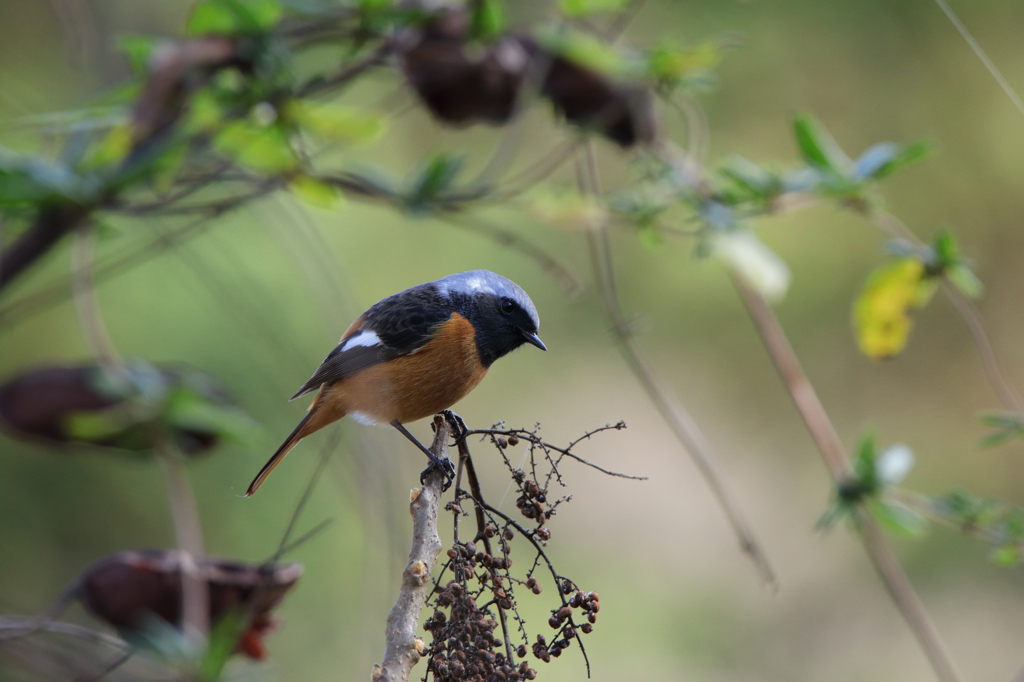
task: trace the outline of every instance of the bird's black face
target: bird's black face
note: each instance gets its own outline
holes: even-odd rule
[[[538,336],[539,320],[536,309],[526,292],[507,278],[485,270],[476,270],[451,275],[437,282],[438,291],[449,298],[455,309],[472,323],[476,334],[476,343],[483,366],[488,367],[496,360],[527,342],[546,351]]]
[[[476,330],[478,348],[483,366],[488,367],[496,360],[526,343],[534,345],[543,350],[547,350],[537,335],[538,331],[534,317],[514,296],[492,295],[488,293],[475,296],[474,315],[471,319]]]

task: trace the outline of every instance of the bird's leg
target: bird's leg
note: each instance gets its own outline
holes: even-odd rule
[[[442,414],[447,422],[452,426],[455,432],[457,444],[462,442],[467,437],[469,430],[463,419],[457,414],[450,409],[442,410]]]
[[[442,460],[424,446],[400,423],[396,419],[390,424],[419,448],[427,456],[430,461],[430,465],[421,473],[420,478],[421,484],[425,482],[426,477],[430,472],[436,468],[440,469],[447,479],[446,483],[443,487],[442,492],[447,490],[454,481],[455,469],[450,459],[446,459]]]

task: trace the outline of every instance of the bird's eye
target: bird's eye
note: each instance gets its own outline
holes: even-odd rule
[[[511,299],[507,298],[503,298],[500,303],[500,307],[502,312],[507,314],[512,312],[515,308],[515,303]]]

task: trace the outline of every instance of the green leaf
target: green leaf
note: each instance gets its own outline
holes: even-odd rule
[[[989,559],[994,565],[1005,568],[1011,568],[1020,564],[1022,559],[1022,547],[1010,544],[1006,544],[996,548],[990,555]]]
[[[462,167],[464,160],[461,156],[455,156],[444,153],[440,153],[431,158],[426,165],[412,181],[412,187],[406,199],[407,206],[414,211],[424,211],[429,209],[431,204],[439,200],[451,186]]]
[[[477,0],[473,5],[473,13],[471,19],[471,36],[479,41],[488,42],[504,34],[507,28],[507,21],[502,0]]]
[[[627,65],[622,55],[611,46],[608,41],[589,34],[560,27],[547,27],[540,30],[537,35],[538,40],[545,49],[587,69],[611,78],[620,78],[626,75]]]
[[[291,148],[288,136],[280,126],[261,127],[244,120],[237,120],[229,124],[214,138],[213,145],[216,150],[233,158],[240,164],[258,172],[268,174],[277,174],[296,169],[299,163]]]
[[[812,116],[808,114],[798,114],[793,121],[795,135],[801,155],[805,162],[812,166],[831,170],[844,175],[852,162],[828,131]]]
[[[871,495],[877,492],[879,485],[876,468],[877,447],[874,434],[867,432],[862,434],[853,458],[853,469],[855,478],[864,494]]]
[[[575,18],[585,17],[594,14],[619,12],[624,8],[628,0],[561,0],[559,3],[559,10],[567,16]]]
[[[659,250],[664,244],[664,236],[662,232],[654,222],[650,221],[638,222],[637,229],[640,241],[643,246],[651,250]]]
[[[870,177],[879,180],[887,178],[900,169],[919,162],[931,155],[933,148],[929,142],[919,141],[905,145],[899,145],[897,153],[885,163],[879,166]]]
[[[40,156],[24,156],[0,147],[0,207],[32,207],[41,205],[67,202],[84,204],[92,201],[94,193],[99,189],[99,183],[88,181],[65,164],[45,159]]]
[[[212,435],[233,440],[242,444],[249,442],[256,425],[243,411],[231,405],[212,402],[204,396],[183,387],[177,387],[169,395],[164,416],[166,423],[178,430]]]
[[[187,35],[198,36],[211,34],[232,35],[240,30],[240,24],[239,19],[227,3],[217,0],[204,0],[197,3],[187,21],[185,31]]]
[[[758,198],[767,199],[779,193],[781,189],[779,179],[758,165],[739,155],[731,155],[720,170],[724,175],[751,194]]]
[[[91,443],[100,442],[120,435],[131,423],[124,411],[118,405],[113,408],[101,411],[77,412],[69,414],[60,427],[62,432],[68,439]]]
[[[945,273],[951,283],[965,295],[970,298],[975,299],[980,297],[983,293],[984,289],[984,285],[971,269],[962,263],[958,263],[947,269]]]
[[[137,74],[144,74],[148,72],[149,61],[153,51],[166,40],[153,36],[129,34],[118,36],[117,41],[117,48],[125,54],[132,70]]]
[[[663,87],[672,88],[683,86],[695,89],[705,89],[715,82],[713,70],[721,63],[723,52],[722,45],[716,42],[710,41],[693,46],[660,45],[651,50],[647,56],[647,75]]]
[[[306,175],[298,175],[291,179],[288,186],[294,195],[306,203],[314,207],[327,210],[335,209],[342,201],[342,194],[335,186]]]
[[[958,245],[954,234],[949,229],[942,229],[936,235],[933,245],[939,267],[943,269],[958,262],[961,258]]]
[[[928,520],[916,511],[900,502],[893,500],[877,500],[870,501],[868,508],[873,517],[879,522],[882,527],[896,533],[910,537],[921,537],[928,528]]]
[[[186,24],[186,34],[191,35],[252,35],[265,32],[274,26],[280,18],[282,11],[280,3],[276,0],[201,0],[195,6]]]
[[[386,130],[386,119],[383,114],[347,106],[316,104],[303,100],[293,100],[285,108],[285,115],[305,130],[332,140],[347,142],[369,142],[380,138]]]
[[[209,637],[209,643],[206,651],[199,662],[199,675],[201,682],[215,682],[220,679],[227,662],[234,653],[238,644],[239,640],[250,626],[250,620],[244,613],[237,610],[227,612],[212,628]]]

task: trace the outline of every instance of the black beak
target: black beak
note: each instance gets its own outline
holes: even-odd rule
[[[524,330],[520,330],[522,334],[525,338],[527,342],[531,344],[544,351],[547,351],[546,347],[543,343],[539,338],[536,333],[528,332]]]

